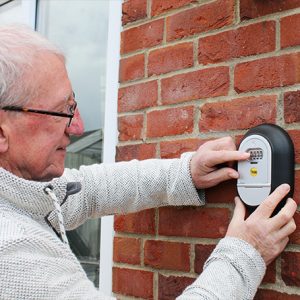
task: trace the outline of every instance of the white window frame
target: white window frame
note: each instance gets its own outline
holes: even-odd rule
[[[108,35],[107,60],[106,83],[105,110],[103,152],[103,163],[110,163],[115,162],[115,152],[118,141],[117,118],[118,81],[120,53],[120,34],[122,26],[121,22],[122,8],[122,0],[115,1],[109,1],[109,18]],[[109,216],[101,218],[101,233],[100,254],[99,289],[108,295],[112,295],[112,279],[113,257],[113,243],[114,231],[113,226],[114,220],[113,216]],[[24,19],[24,23],[34,29],[36,28],[37,0],[22,0],[22,7]]]
[[[115,158],[116,148],[118,141],[117,116],[118,86],[120,51],[120,34],[121,30],[122,0],[116,1],[109,1],[109,16],[108,35],[106,81],[105,113],[104,128],[103,161],[105,163],[110,163],[115,162]],[[114,231],[113,226],[114,220],[113,216],[101,217],[101,234],[100,257],[100,272],[99,289],[108,295],[112,295],[112,279],[113,257],[113,241]]]
[[[22,19],[12,20],[12,22],[21,23],[25,24],[32,28],[33,29],[35,29],[36,17],[36,8],[37,0],[22,0],[17,3],[20,4],[21,4],[21,8],[22,14],[21,13]],[[7,5],[7,7],[11,7],[9,6],[15,2],[8,1],[5,1],[0,3],[4,5],[4,6]]]
[[[36,15],[37,11],[36,10],[37,4],[37,0],[22,0],[22,6],[24,21],[24,23],[31,27],[33,29],[35,29],[36,25]]]

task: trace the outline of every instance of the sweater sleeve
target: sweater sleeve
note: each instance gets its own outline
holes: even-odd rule
[[[176,300],[198,300],[202,299],[209,300],[248,300],[253,299],[265,273],[266,267],[264,262],[261,256],[256,249],[246,242],[237,238],[227,237],[221,240],[206,262],[202,273],[192,285],[188,286],[182,294]]]
[[[202,205],[205,203],[204,196],[204,191],[197,191],[193,183],[190,172],[190,161],[193,153],[186,153],[179,159],[151,159],[143,161],[134,160],[129,162],[122,162],[108,165],[104,164],[88,166],[83,166],[78,170],[66,170],[64,176],[69,181],[78,181],[82,184],[82,189],[77,195],[71,195],[68,199],[62,206],[66,228],[71,229],[79,225],[88,218],[99,217],[106,215],[128,213],[156,207],[171,205],[175,206],[182,205]]]

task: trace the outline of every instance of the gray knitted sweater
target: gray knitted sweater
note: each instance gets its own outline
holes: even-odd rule
[[[60,203],[66,230],[75,229],[87,219],[111,214],[132,212],[153,207],[169,205],[195,205],[204,204],[204,200],[199,198],[192,182],[189,170],[190,153],[180,159],[166,160],[149,160],[141,162],[135,161],[110,165],[96,165],[83,167],[79,170],[66,170],[63,176],[45,183],[24,180],[0,168],[0,299],[114,299],[99,292],[88,279],[79,263],[67,244],[63,243],[54,232],[52,226],[59,232],[58,217],[51,197],[45,193],[45,188],[50,185]],[[246,243],[237,239],[225,238],[219,244],[206,263],[204,273],[177,299],[252,299],[265,271],[264,262],[256,250]]]

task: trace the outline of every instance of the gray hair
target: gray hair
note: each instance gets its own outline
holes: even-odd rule
[[[26,72],[30,71],[34,72],[33,67],[34,60],[39,52],[46,51],[55,54],[65,61],[62,51],[42,36],[27,26],[18,24],[20,25],[12,25],[0,26],[0,107],[3,107],[7,105],[23,105],[28,101],[30,97],[34,97],[34,89],[31,83],[27,82],[24,76]]]

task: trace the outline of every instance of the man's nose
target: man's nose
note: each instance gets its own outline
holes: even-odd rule
[[[80,115],[78,107],[75,112],[74,116],[71,123],[69,127],[66,127],[66,132],[71,135],[75,135],[79,136],[83,134],[84,132],[84,126],[83,121]]]

